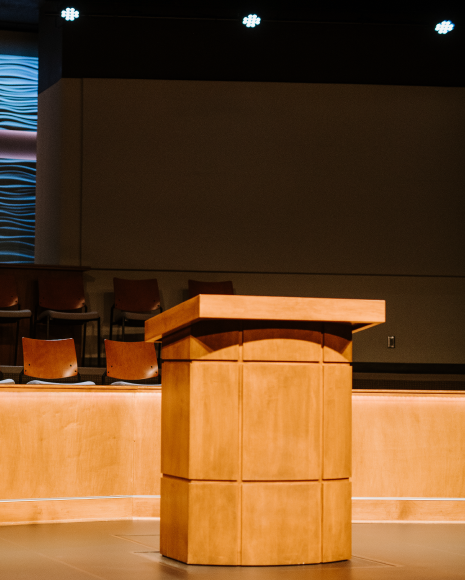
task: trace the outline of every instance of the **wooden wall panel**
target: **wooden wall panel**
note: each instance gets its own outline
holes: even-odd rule
[[[23,524],[49,523],[56,522],[99,521],[133,519],[133,498],[99,498],[97,499],[72,499],[57,501],[38,500],[32,501],[0,502],[0,526],[6,525]]]
[[[132,497],[132,518],[160,518],[160,497],[148,498]],[[160,486],[160,477],[157,482],[158,487],[162,487]]]
[[[0,498],[88,497],[93,496],[128,495],[132,493],[133,476],[134,394],[106,393],[8,393],[2,392],[0,406],[0,474]]]
[[[353,496],[358,497],[465,498],[465,393],[448,394],[417,392],[353,394]]]
[[[243,363],[243,453],[242,476],[243,480],[295,480],[318,479],[320,475],[320,395],[321,373],[320,365],[273,363]]]
[[[115,519],[138,517],[158,517],[160,512],[160,423],[161,389],[135,389],[119,392],[112,391],[111,387],[86,387],[77,392],[69,385],[51,389],[47,387],[6,387],[0,393],[0,501],[0,524]]]
[[[398,522],[456,522],[465,523],[465,500],[444,499],[435,500],[406,500],[370,499],[364,500],[356,499],[352,500],[352,522],[381,522],[385,521]]]
[[[138,495],[160,495],[161,459],[161,390],[156,393],[135,393],[134,450],[134,475],[133,494]]]

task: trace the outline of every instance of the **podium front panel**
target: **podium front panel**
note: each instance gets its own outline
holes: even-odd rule
[[[347,559],[351,556],[350,522],[351,518],[350,478],[351,471],[351,328],[349,324],[275,321],[209,320],[192,324],[163,338],[161,545],[162,555],[193,564],[261,566],[314,563]]]

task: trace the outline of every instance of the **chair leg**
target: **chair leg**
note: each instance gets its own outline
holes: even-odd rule
[[[88,323],[84,323],[83,326],[83,338],[82,345],[81,362],[81,366],[84,366],[85,361],[85,357],[86,337],[86,324]]]
[[[50,318],[51,317],[47,316],[46,334],[46,339],[49,340],[49,332],[50,322]]]
[[[36,328],[35,323],[33,327],[32,315],[29,319],[29,337],[32,337],[32,333],[35,335],[33,336],[35,339]],[[22,352],[23,361],[22,359],[23,365],[21,366],[24,366],[24,355]]]
[[[110,340],[112,340],[113,326],[114,308],[114,304],[111,308],[110,315],[110,332],[109,336]]]
[[[17,356],[18,350],[19,332],[19,320],[17,320],[16,325],[16,329],[15,348],[15,355],[14,359],[15,363],[15,366],[17,366]]]
[[[158,367],[159,371],[159,376],[161,373],[161,351],[162,345],[159,343],[155,343],[157,360]]]
[[[101,332],[100,331],[100,319],[98,319],[97,322],[97,327],[98,332],[97,341],[97,367],[100,367],[101,359],[101,348],[100,341],[101,343],[100,336]]]
[[[122,320],[122,339],[124,342],[125,336],[125,319],[123,315]]]

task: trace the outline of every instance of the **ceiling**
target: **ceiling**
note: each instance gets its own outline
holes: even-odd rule
[[[77,8],[88,14],[147,17],[216,18],[237,19],[251,12],[256,12],[265,20],[284,20],[346,22],[367,22],[427,25],[434,24],[444,19],[450,19],[458,23],[464,20],[465,4],[464,0],[392,0],[388,2],[376,0],[370,2],[366,0],[325,0],[318,3],[306,0],[202,0],[195,2],[191,0],[167,0],[163,2],[150,0],[77,0],[68,4],[57,1],[41,0],[0,0],[0,29],[13,30],[38,30],[39,8],[47,12],[56,13],[67,4]]]

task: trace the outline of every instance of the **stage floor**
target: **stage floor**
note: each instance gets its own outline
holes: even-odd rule
[[[432,580],[465,579],[465,524],[353,524],[353,560],[346,562],[302,566],[246,568],[234,567],[188,566],[159,555],[159,520],[130,520],[129,521],[5,526],[0,528],[0,580],[96,580],[252,580],[320,580],[324,579],[351,580]]]

